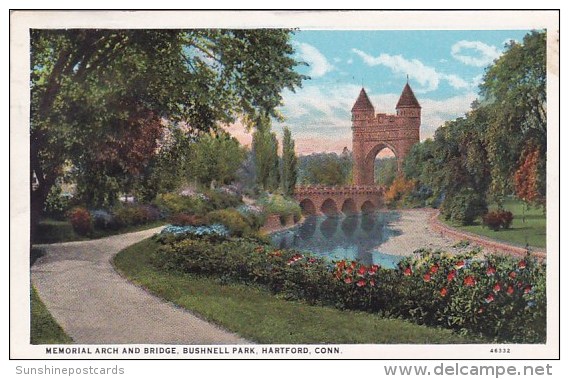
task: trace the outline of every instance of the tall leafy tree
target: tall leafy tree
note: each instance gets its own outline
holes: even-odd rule
[[[278,141],[275,133],[271,131],[271,123],[270,118],[266,115],[260,115],[256,121],[256,129],[253,135],[252,148],[254,157],[256,172],[256,177],[257,185],[262,189],[271,191],[275,190],[279,187],[280,179],[280,172],[279,167],[280,163],[278,153]]]
[[[297,179],[297,169],[298,159],[295,150],[295,143],[293,139],[289,128],[285,127],[283,133],[283,144],[282,167],[282,182],[283,192],[287,195],[293,195]]]
[[[75,165],[78,175],[100,175],[98,182],[101,190],[118,174],[115,170],[99,171],[95,169],[100,162],[91,156],[107,143],[110,135],[125,135],[136,130],[129,121],[150,115],[152,120],[165,119],[184,122],[194,130],[207,130],[221,123],[233,122],[239,116],[253,116],[260,113],[278,116],[275,108],[281,104],[281,91],[285,88],[292,90],[300,86],[304,77],[293,70],[299,64],[293,57],[294,50],[290,42],[290,31],[277,29],[233,30],[202,29],[198,30],[152,30],[68,29],[64,30],[31,30],[31,109],[30,154],[32,186],[32,221],[37,220],[47,195],[66,165]],[[125,156],[118,154],[113,167],[127,167],[133,162],[121,161]],[[147,136],[148,144],[155,143],[154,138]],[[116,186],[116,179],[109,185]]]

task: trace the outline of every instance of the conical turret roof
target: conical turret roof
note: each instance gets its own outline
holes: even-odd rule
[[[399,99],[396,106],[396,109],[401,108],[411,107],[416,108],[421,108],[421,107],[408,83],[405,86]]]
[[[374,111],[374,108],[364,88],[362,88],[358,97],[351,111],[352,113],[356,111]]]

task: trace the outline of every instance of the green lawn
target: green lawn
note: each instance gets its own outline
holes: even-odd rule
[[[68,344],[73,342],[72,340],[57,323],[47,309],[39,297],[36,289],[32,286],[30,293],[31,303],[31,344]]]
[[[259,343],[317,343],[430,344],[477,343],[476,339],[458,336],[449,330],[419,326],[406,321],[382,318],[368,313],[344,311],[326,307],[311,306],[301,302],[288,301],[277,297],[259,288],[243,285],[222,285],[216,279],[159,271],[151,265],[151,253],[158,247],[157,243],[149,239],[132,246],[119,253],[114,260],[115,267],[126,277],[157,295],[182,307],[191,310],[205,319],[222,326],[246,338]]]
[[[45,219],[39,222],[37,235],[34,239],[33,244],[48,243],[55,243],[62,242],[79,241],[102,238],[113,235],[139,231],[165,225],[165,221],[157,221],[141,225],[131,226],[119,229],[120,230],[100,230],[96,229],[90,237],[82,236],[76,233],[68,220],[63,221],[51,219]]]
[[[542,248],[546,248],[546,216],[542,208],[532,207],[526,210],[524,203],[518,200],[511,199],[504,202],[504,208],[512,212],[514,216],[514,220],[510,229],[495,231],[483,226],[480,218],[475,225],[466,226],[462,226],[447,222],[441,216],[442,221],[458,229],[484,236],[497,240],[525,247],[527,244],[531,247]],[[497,208],[490,206],[490,210]]]

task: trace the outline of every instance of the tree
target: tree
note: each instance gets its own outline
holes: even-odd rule
[[[30,33],[31,41],[31,111],[30,154],[32,186],[32,221],[37,222],[47,195],[67,163],[76,166],[77,174],[84,177],[93,173],[95,169],[86,163],[98,161],[85,156],[100,151],[116,128],[128,127],[128,120],[148,113],[158,118],[184,122],[194,130],[208,130],[221,123],[233,122],[237,117],[253,116],[260,113],[278,116],[275,109],[282,102],[281,92],[285,87],[294,91],[305,77],[293,71],[298,64],[292,56],[294,51],[290,41],[290,31],[273,29],[225,30],[204,29],[196,30],[154,30],[70,29],[44,30],[32,29]],[[116,171],[105,172],[105,177],[114,178]],[[107,181],[101,180],[99,190],[103,191]],[[117,182],[109,184],[113,189]]]
[[[200,136],[195,143],[191,144],[191,151],[187,169],[189,176],[201,184],[211,186],[217,184],[228,184],[236,179],[236,173],[245,158],[245,150],[239,143],[237,139],[224,132],[216,134],[207,133]]]
[[[517,197],[527,203],[540,204],[544,204],[544,200],[539,191],[539,158],[540,152],[536,147],[527,149],[527,150],[521,164],[516,171],[514,175],[514,184]]]
[[[255,163],[257,185],[262,189],[271,191],[278,188],[280,181],[278,149],[278,141],[275,133],[271,131],[271,125],[270,118],[266,115],[260,115],[256,121],[256,129],[253,135],[252,147]]]
[[[302,157],[299,162],[301,169],[298,174],[301,174],[301,182],[306,184],[340,185],[348,184],[351,180],[352,168],[352,160],[348,154],[339,156],[335,153],[320,153]]]
[[[281,176],[282,180],[283,192],[289,196],[293,194],[297,179],[297,166],[298,160],[295,151],[295,143],[292,138],[290,130],[285,126],[283,134],[283,146],[282,169],[282,174]]]

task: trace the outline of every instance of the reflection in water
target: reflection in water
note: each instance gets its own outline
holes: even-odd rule
[[[370,214],[347,216],[336,216],[332,217],[320,216],[309,216],[301,225],[272,235],[273,244],[281,248],[292,248],[313,253],[313,254],[335,260],[345,259],[361,261],[366,264],[380,264],[384,267],[394,267],[401,257],[386,254],[378,251],[377,247],[391,237],[400,233],[390,226],[390,222],[398,219],[399,215],[395,212],[381,212]]]

